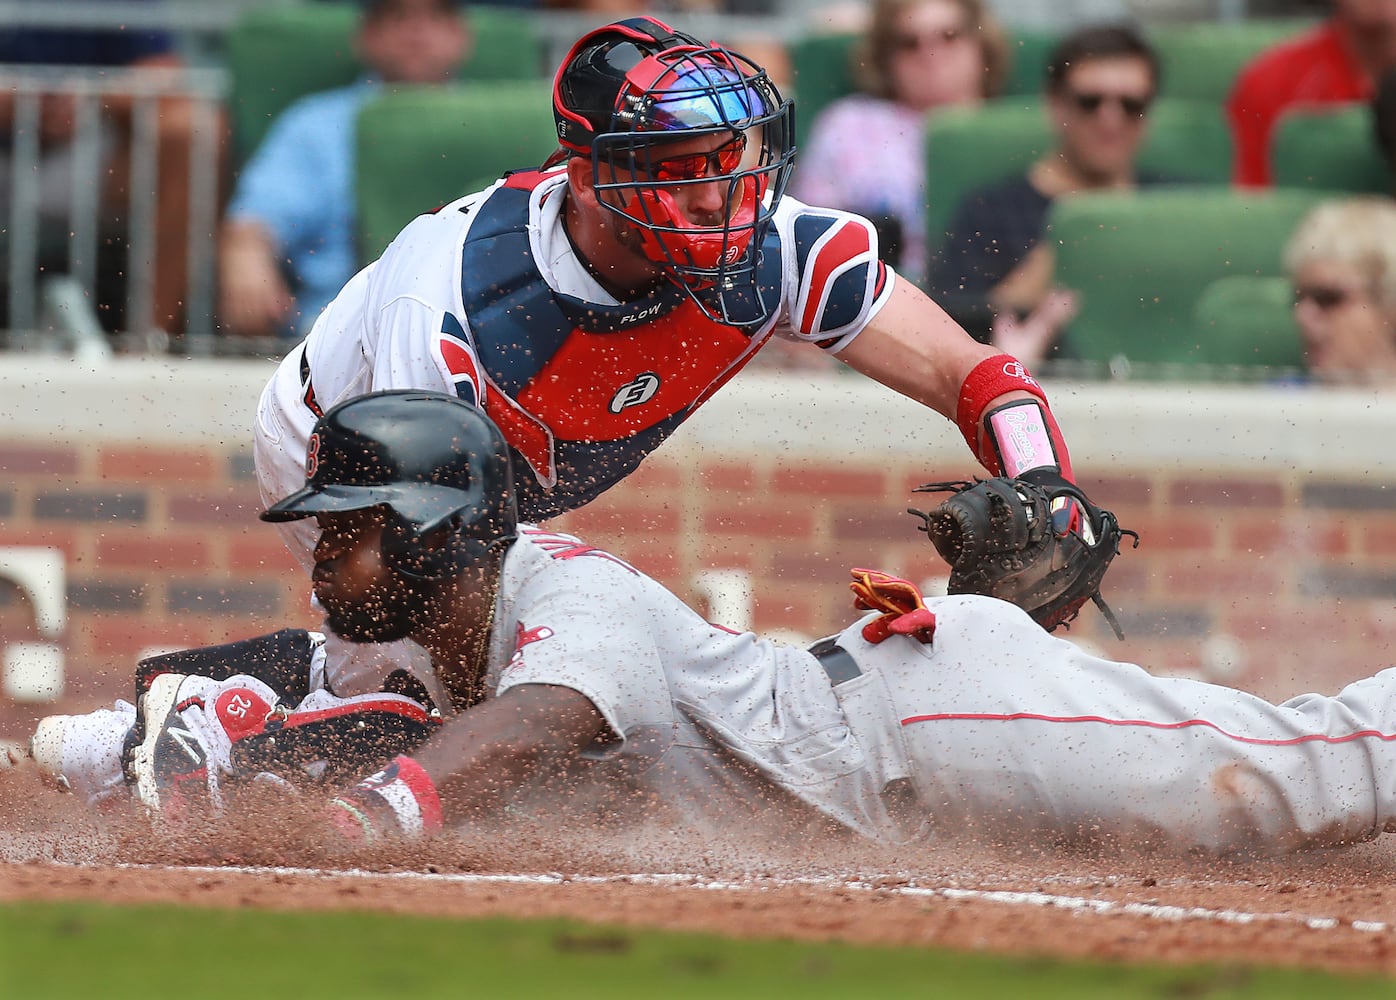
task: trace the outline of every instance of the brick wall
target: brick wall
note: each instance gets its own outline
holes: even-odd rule
[[[1118,643],[1091,607],[1069,635],[1112,656],[1240,684],[1272,697],[1336,686],[1386,663],[1396,631],[1396,474],[1381,467],[1396,403],[1370,394],[1255,387],[1048,384],[1086,490],[1143,536],[1143,545],[1118,559],[1104,588],[1129,637]],[[207,644],[311,622],[305,585],[272,527],[259,523],[247,428],[270,362],[120,362],[95,372],[64,361],[0,361],[0,546],[53,546],[63,551],[67,569],[67,693],[58,708],[85,708],[126,691],[134,658],[145,648]],[[736,568],[753,577],[753,624],[815,637],[837,628],[851,615],[846,569],[865,564],[934,584],[946,571],[904,509],[932,500],[910,493],[919,482],[966,477],[976,471],[957,432],[939,418],[861,378],[751,375],[728,387],[632,478],[587,508],[554,522],[620,554],[702,607],[701,573]],[[29,607],[13,588],[0,583],[0,645],[35,635]],[[0,738],[13,735],[54,706],[4,704],[0,697]]]

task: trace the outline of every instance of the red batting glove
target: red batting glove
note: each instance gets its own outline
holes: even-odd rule
[[[919,588],[911,582],[877,570],[854,568],[851,572],[853,579],[850,588],[855,596],[855,607],[861,610],[874,610],[882,612],[881,616],[866,623],[861,633],[868,642],[877,644],[894,634],[910,636],[923,643],[932,642],[936,623],[935,616],[926,606]]]
[[[439,832],[443,825],[442,805],[436,789],[428,773],[411,757],[399,755],[382,770],[340,793],[329,804],[326,815],[329,824],[348,845],[355,847],[370,846],[392,838],[417,839]]]

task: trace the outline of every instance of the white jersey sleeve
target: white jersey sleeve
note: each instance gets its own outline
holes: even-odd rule
[[[562,534],[533,532],[529,544],[517,542],[506,565],[499,621],[512,624],[513,636],[497,637],[512,645],[513,654],[500,670],[494,688],[497,695],[522,684],[544,684],[568,687],[587,697],[622,743],[637,729],[673,721],[673,704],[649,607],[632,607],[643,595],[636,584],[641,574],[619,558]]]
[[[401,387],[457,393],[462,365],[442,355],[458,350],[467,354],[472,351],[460,321],[460,252],[473,215],[469,209],[481,195],[473,195],[412,220],[378,259],[345,287],[318,320],[306,343],[307,359],[321,407],[327,409],[342,399],[361,393]],[[460,394],[469,401],[475,384],[467,377],[468,390]]]

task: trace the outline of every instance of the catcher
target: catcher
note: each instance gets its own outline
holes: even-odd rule
[[[1351,685],[1334,698],[1309,694],[1277,706],[1239,691],[1190,680],[1153,677],[1136,665],[1099,659],[1046,632],[1018,607],[968,594],[923,601],[912,585],[870,570],[854,570],[854,597],[869,613],[806,651],[709,624],[625,561],[572,537],[516,522],[511,467],[504,439],[480,411],[448,395],[388,391],[341,403],[316,423],[306,485],[263,512],[267,521],[314,518],[321,528],[313,584],[335,630],[356,642],[412,637],[432,654],[442,722],[429,713],[409,720],[421,731],[373,741],[381,766],[364,753],[362,781],[307,781],[309,756],[268,749],[351,705],[281,708],[265,680],[274,661],[293,668],[310,644],[265,642],[255,663],[264,680],[236,674],[220,681],[147,665],[141,712],[125,758],[135,793],[159,816],[253,779],[282,782],[322,797],[325,840],[355,846],[508,815],[537,816],[564,832],[577,814],[629,824],[658,810],[676,827],[744,830],[782,805],[881,841],[908,842],[941,831],[1001,832],[1017,844],[1029,836],[1116,835],[1140,844],[1277,850],[1366,839],[1396,823],[1396,669]],[[121,772],[120,752],[74,757],[64,732],[95,731],[89,717],[58,718],[40,727],[39,764],[53,774],[55,742],[74,770]],[[346,741],[328,752],[342,776],[358,749]]]

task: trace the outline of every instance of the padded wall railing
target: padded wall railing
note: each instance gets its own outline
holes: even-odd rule
[[[104,230],[105,149],[111,142],[100,107],[113,96],[129,97],[133,104],[128,187],[125,203],[116,210],[123,218],[120,239],[126,241],[124,330],[144,334],[155,329],[154,290],[157,243],[156,211],[159,186],[172,180],[160,175],[158,150],[161,102],[176,98],[187,104],[191,118],[188,185],[186,327],[190,334],[211,334],[214,272],[214,238],[217,224],[222,105],[227,91],[227,76],[222,70],[161,68],[125,69],[0,65],[0,88],[13,95],[14,113],[9,136],[12,166],[8,189],[0,192],[6,219],[3,246],[9,295],[5,326],[22,334],[40,328],[42,289],[56,255],[60,268],[92,301],[97,291],[99,242],[112,236]],[[73,136],[67,148],[66,214],[46,219],[41,209],[40,185],[53,178],[41,169],[46,154],[40,139],[43,100],[55,96],[71,99],[74,110]],[[88,332],[82,320],[68,316],[69,334],[80,336]],[[50,317],[43,322],[64,326],[64,317]]]

